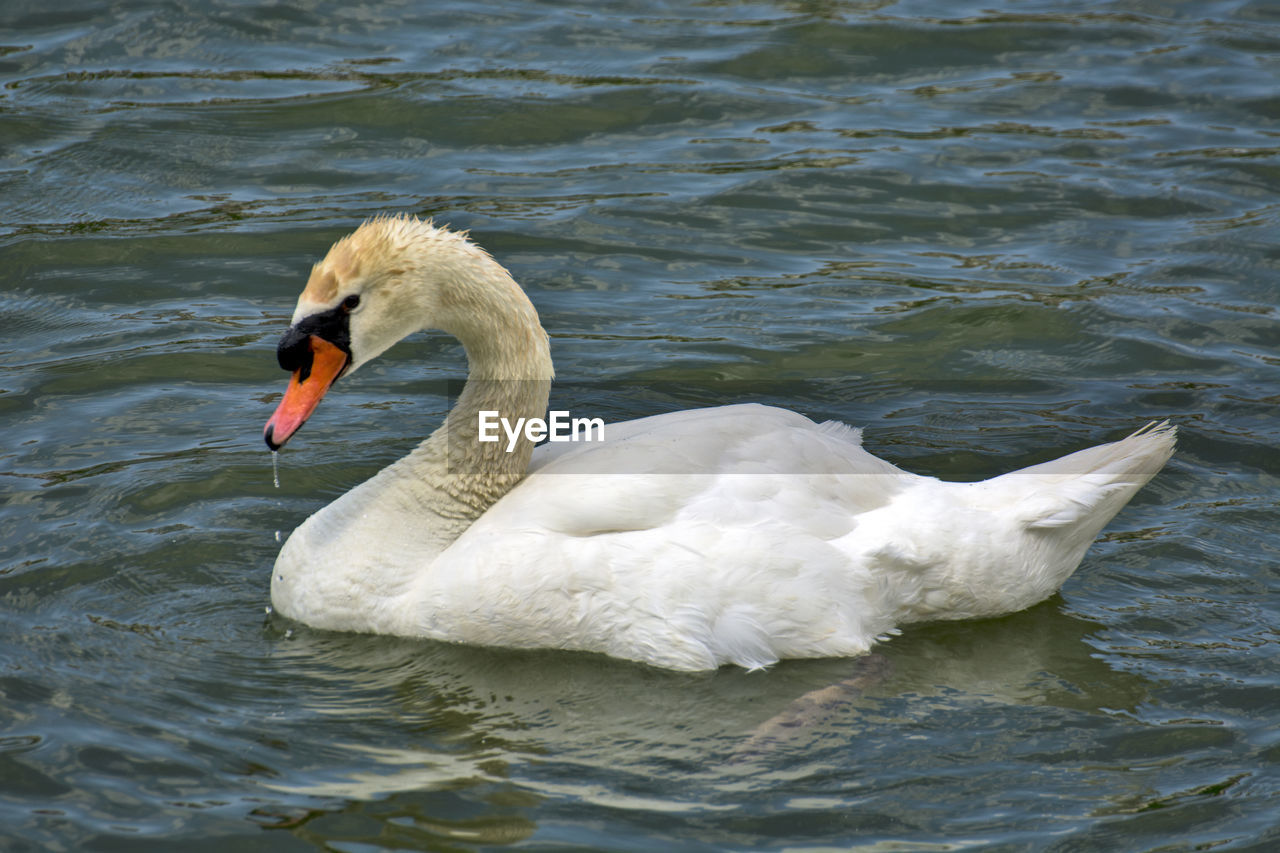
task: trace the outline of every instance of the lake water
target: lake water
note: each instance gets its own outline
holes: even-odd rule
[[[1280,6],[1265,2],[941,2],[525,2],[6,0],[0,15],[0,843],[3,850],[764,849],[951,850],[1267,850],[1280,848],[1280,428],[1280,248]],[[286,381],[273,352],[311,263],[366,216],[403,210],[467,229],[523,282],[551,334],[559,379],[552,402],[616,419],[749,398],[863,426],[872,451],[924,474],[973,480],[1116,437],[1163,417],[1181,428],[1176,457],[1111,525],[1058,597],[1010,618],[910,628],[867,661],[786,662],[764,672],[668,673],[587,654],[501,651],[312,631],[265,615],[277,536],[409,448],[438,421],[465,366],[451,339],[420,334],[340,385],[281,459],[278,491],[260,431]],[[852,677],[859,689],[757,748],[752,734],[806,693]]]

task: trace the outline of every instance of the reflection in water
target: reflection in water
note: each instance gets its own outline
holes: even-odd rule
[[[312,688],[298,691],[318,725],[332,728],[336,751],[323,766],[265,784],[271,790],[329,802],[324,808],[274,812],[276,825],[319,837],[408,842],[416,834],[486,843],[519,840],[534,831],[528,812],[534,804],[565,799],[612,808],[692,815],[732,811],[745,785],[753,790],[821,774],[835,762],[857,765],[871,749],[879,758],[904,725],[962,729],[973,708],[1043,706],[1096,716],[1136,707],[1151,689],[1143,678],[1111,670],[1088,641],[1098,625],[1062,614],[1058,600],[995,621],[949,623],[909,629],[872,656],[850,660],[789,661],[763,672],[674,673],[581,653],[470,648],[426,641],[330,634],[299,628],[274,640],[275,663]],[[343,738],[344,722],[389,718],[415,739],[396,748]],[[349,836],[313,824],[340,815],[376,820],[377,829]],[[481,819],[458,822],[476,798],[492,804]],[[1074,738],[1065,730],[1062,743],[1068,751]]]
[[[332,809],[310,809],[291,812],[260,808],[252,812],[254,820],[265,828],[288,830],[297,837],[315,844],[317,848],[328,848],[334,842],[368,844],[384,847],[417,849],[422,846],[432,850],[440,840],[475,844],[508,844],[524,840],[534,834],[538,826],[532,820],[519,816],[490,815],[474,819],[452,820],[425,816],[421,806],[406,803],[407,797],[399,797],[395,802],[382,807],[356,800]],[[537,805],[536,797],[523,805]]]
[[[842,713],[853,713],[852,703],[860,696],[888,678],[893,668],[883,655],[873,653],[850,661],[851,675],[831,685],[809,691],[791,702],[783,711],[756,727],[746,739],[731,754],[730,761],[735,762],[764,756],[798,738],[799,730],[825,722]]]

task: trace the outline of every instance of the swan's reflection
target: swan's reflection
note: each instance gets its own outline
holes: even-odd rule
[[[1088,641],[1098,625],[1060,612],[1060,599],[998,620],[936,624],[911,628],[868,658],[784,662],[764,673],[728,668],[707,674],[672,673],[590,654],[474,648],[422,641],[321,633],[298,627],[275,642],[277,661],[313,685],[299,700],[316,704],[311,710],[325,717],[390,720],[406,740],[402,743],[345,741],[349,765],[274,784],[280,790],[364,801],[406,791],[451,790],[472,785],[516,783],[525,792],[574,796],[611,803],[661,799],[661,786],[614,784],[609,781],[693,778],[716,785],[760,773],[803,773],[812,762],[830,760],[832,748],[951,709],[958,712],[976,704],[1044,705],[1095,714],[1136,707],[1150,687],[1142,677],[1110,668]]]

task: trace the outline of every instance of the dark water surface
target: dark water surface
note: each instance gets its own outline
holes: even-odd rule
[[[572,849],[1263,850],[1280,848],[1280,513],[1279,509],[1280,7],[1270,2],[905,2],[651,3],[6,0],[0,14],[0,843],[4,850]],[[615,418],[745,398],[863,425],[872,451],[927,474],[970,480],[1105,440],[1162,417],[1181,426],[1179,454],[1111,525],[1058,597],[1011,618],[908,629],[872,661],[788,662],[761,673],[672,674],[584,654],[507,652],[310,631],[264,615],[278,534],[406,450],[438,420],[464,364],[452,340],[418,335],[338,388],[282,459],[279,491],[259,432],[285,382],[272,351],[311,263],[366,215],[397,210],[471,230],[524,283],[552,336],[560,384],[552,400]],[[857,676],[862,689],[760,749],[743,750],[755,730],[805,692]]]

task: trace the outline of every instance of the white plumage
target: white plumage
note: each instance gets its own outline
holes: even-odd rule
[[[605,442],[519,446],[515,453],[476,440],[475,412],[488,406],[514,417],[544,415],[552,362],[534,309],[504,269],[459,234],[404,217],[373,220],[336,245],[314,272],[293,319],[295,330],[358,295],[360,306],[344,314],[350,349],[336,379],[418,328],[441,328],[463,340],[473,377],[443,427],[404,458],[307,519],[289,538],[272,573],[272,601],[277,612],[320,628],[427,637],[482,645],[583,649],[681,670],[708,669],[730,663],[754,669],[784,658],[856,655],[911,622],[999,615],[1031,606],[1059,589],[1107,521],[1160,469],[1174,449],[1174,428],[1162,423],[1124,439],[979,483],[949,483],[905,472],[863,450],[858,431],[838,423],[816,424],[797,413],[754,404],[692,410],[606,425]],[[319,400],[319,394],[281,435],[289,396],[268,425],[268,443],[282,445]]]

